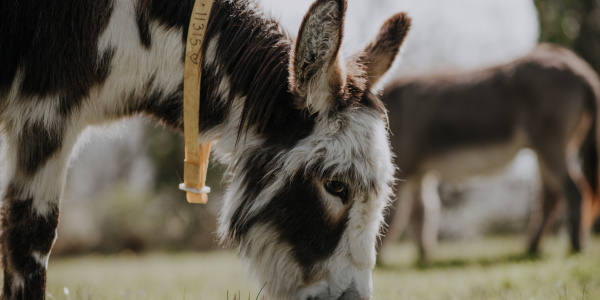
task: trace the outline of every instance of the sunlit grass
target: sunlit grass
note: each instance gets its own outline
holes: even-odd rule
[[[255,299],[260,289],[246,280],[239,261],[233,252],[220,252],[173,254],[157,253],[142,255],[121,255],[117,257],[91,256],[62,259],[54,259],[50,261],[48,273],[48,291],[56,299],[88,299],[92,300],[105,299],[109,300],[118,299],[154,299],[158,300],[169,299],[183,300],[206,299],[227,299],[228,292],[230,300],[236,295],[241,295],[243,299],[247,299],[248,294],[253,295],[250,299]],[[64,286],[69,289],[69,298],[64,293]]]
[[[411,243],[397,244],[386,256],[386,264],[377,268],[374,273],[374,299],[589,299],[600,299],[600,238],[593,238],[583,254],[569,255],[566,240],[553,238],[544,243],[544,254],[538,259],[522,256],[523,244],[522,238],[506,237],[455,243],[442,243],[433,256],[431,262],[424,264],[415,264],[416,251]],[[218,252],[173,254],[159,253],[139,255],[128,254],[108,257],[97,255],[74,258],[63,258],[51,259],[48,274],[48,291],[52,296],[47,299],[89,300],[137,299],[176,300],[215,299],[256,299],[261,287],[246,279],[240,263],[234,252]]]
[[[511,237],[504,237],[456,243],[442,243],[435,252],[429,262],[425,264],[415,263],[416,251],[414,245],[407,243],[400,244],[386,254],[386,263],[375,271],[373,280],[376,299],[556,299],[600,299],[600,239],[594,237],[583,254],[569,254],[568,243],[565,239],[552,238],[545,241],[543,254],[539,257],[535,258],[524,255],[524,244],[522,239]]]

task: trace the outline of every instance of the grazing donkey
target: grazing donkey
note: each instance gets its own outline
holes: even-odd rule
[[[396,156],[396,162],[401,171],[399,176],[407,181],[400,184],[395,209],[387,236],[384,238],[382,247],[398,239],[407,223],[411,223],[423,259],[437,241],[438,221],[440,205],[436,182],[438,178],[446,180],[459,180],[469,176],[488,173],[498,170],[510,163],[521,148],[528,147],[536,151],[542,181],[541,198],[531,217],[528,246],[531,253],[536,253],[543,234],[551,223],[560,201],[565,197],[568,204],[568,217],[572,248],[575,252],[581,250],[583,238],[598,211],[598,136],[597,107],[600,95],[600,81],[591,67],[569,50],[542,43],[526,57],[510,63],[479,71],[449,76],[445,75],[400,80],[389,86],[384,93],[383,100],[389,111],[392,147]],[[578,151],[581,155],[583,173],[578,163]]]
[[[372,291],[371,271],[375,261],[375,241],[383,216],[382,211],[390,197],[394,171],[387,133],[386,113],[383,104],[371,90],[391,65],[409,29],[410,19],[402,12],[386,21],[375,39],[362,51],[346,61],[340,55],[346,0],[318,0],[309,8],[295,41],[282,31],[276,21],[265,17],[251,1],[215,0],[204,43],[199,141],[219,141],[213,146],[214,154],[229,166],[230,184],[220,216],[218,234],[222,242],[236,244],[252,276],[265,285],[264,296],[274,299],[369,299]],[[79,135],[87,125],[103,123],[137,114],[147,114],[175,131],[182,132],[182,92],[184,51],[193,0],[71,0],[55,1],[3,0],[0,7],[0,118],[8,146],[8,168],[1,174],[9,180],[3,200],[1,245],[4,279],[2,299],[43,299],[48,258],[59,221],[59,205],[71,151]]]

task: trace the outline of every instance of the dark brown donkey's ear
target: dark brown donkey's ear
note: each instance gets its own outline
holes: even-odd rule
[[[306,14],[301,24],[298,36],[292,51],[289,69],[290,79],[290,91],[299,96],[297,106],[302,109],[306,108],[311,113],[326,112],[334,106],[337,96],[345,85],[345,71],[339,61],[339,51],[342,39],[344,18],[346,7],[346,0],[317,0]]]
[[[398,53],[400,48],[404,41],[409,31],[411,24],[411,19],[403,12],[395,15],[388,19],[382,26],[377,36],[365,49],[360,57],[365,66],[368,77],[368,83],[369,87],[373,87],[389,69]]]

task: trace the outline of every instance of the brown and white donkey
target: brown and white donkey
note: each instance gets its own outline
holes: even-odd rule
[[[236,244],[250,274],[261,284],[266,283],[263,295],[272,299],[370,299],[372,291],[371,272],[375,262],[375,241],[392,189],[394,169],[389,145],[385,109],[372,88],[391,65],[409,29],[410,19],[400,12],[385,22],[376,38],[363,51],[348,59],[341,57],[340,50],[346,6],[346,0],[318,0],[309,8],[295,41],[279,27],[278,22],[265,16],[251,0],[216,0],[213,6],[203,50],[199,141],[215,141],[212,154],[229,166],[230,183],[220,215],[218,234],[222,242]],[[9,182],[2,201],[2,228],[1,243],[4,280],[2,299],[44,299],[46,268],[59,220],[59,207],[73,145],[84,128],[139,114],[147,115],[175,131],[182,131],[182,93],[184,49],[193,0],[2,0],[0,4],[0,121],[8,149],[7,166],[1,176]]]
[[[600,213],[598,165],[599,136],[598,107],[600,103],[600,81],[594,70],[582,59],[569,50],[548,44],[541,44],[527,56],[510,63],[475,72],[404,79],[391,84],[384,93],[383,100],[389,110],[390,126],[393,136],[391,141],[399,169],[399,177],[407,181],[400,183],[395,212],[391,218],[389,231],[383,241],[383,246],[396,240],[410,222],[423,259],[437,242],[440,201],[437,192],[436,177],[451,181],[497,171],[511,162],[520,149],[527,146],[536,152],[541,176],[541,198],[531,215],[528,248],[531,253],[537,252],[541,238],[552,222],[561,202],[567,204],[569,232],[573,251],[579,251],[595,217]]]

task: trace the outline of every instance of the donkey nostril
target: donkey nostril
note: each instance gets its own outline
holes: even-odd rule
[[[336,299],[339,300],[362,300],[366,298],[361,298],[360,294],[354,286],[352,286],[343,292],[341,296]]]

